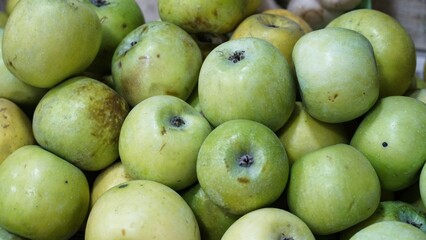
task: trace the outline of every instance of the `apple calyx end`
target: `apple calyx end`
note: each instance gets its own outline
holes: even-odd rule
[[[245,51],[243,50],[236,50],[238,51],[234,51],[232,55],[228,57],[228,60],[234,63],[236,63],[244,59],[245,57]]]
[[[100,7],[105,6],[110,4],[111,3],[107,0],[90,0],[91,3],[97,7]]]
[[[254,162],[254,160],[252,156],[248,154],[245,154],[240,157],[239,157],[238,161],[238,165],[241,167],[250,167]]]
[[[171,125],[175,127],[179,128],[185,125],[185,121],[179,116],[173,116],[170,120]]]

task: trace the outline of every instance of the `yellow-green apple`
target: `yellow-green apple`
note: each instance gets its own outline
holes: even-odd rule
[[[277,135],[285,146],[290,165],[291,165],[298,159],[306,154],[324,147],[340,143],[349,143],[350,139],[349,134],[347,133],[345,125],[341,123],[328,123],[317,120],[307,113],[306,109],[300,101],[296,101],[295,107],[290,118],[283,127],[276,132]]]
[[[209,123],[202,114],[182,99],[173,96],[165,95],[156,95],[148,98],[137,104],[130,112],[124,121],[119,138],[119,150],[120,158],[128,174],[135,179],[144,179],[153,180],[164,184],[176,190],[180,190],[193,184],[197,181],[196,172],[196,167],[197,155],[203,141],[208,136],[212,129]]]
[[[19,79],[32,86],[43,88],[50,88],[70,77],[84,71],[94,59],[100,47],[102,36],[101,23],[95,11],[84,0],[68,0],[64,1],[48,0],[33,1],[29,0],[22,0],[16,5],[8,19],[3,35],[2,52],[3,60],[9,70]]]
[[[4,2],[6,2],[5,6],[5,10],[8,15],[10,15],[15,6],[19,1],[20,0],[7,0]]]
[[[257,13],[257,12],[261,6],[263,2],[262,0],[246,0],[245,13],[245,17],[249,16],[253,14]]]
[[[412,79],[415,74],[416,64],[416,50],[410,34],[395,18],[388,14],[374,9],[358,9],[346,13],[336,18],[325,27],[339,27],[353,30],[358,32],[365,36],[370,42],[373,48],[379,76],[380,84],[380,97],[395,95],[403,95],[409,87]]]
[[[209,1],[197,0],[158,0],[158,6],[160,19],[164,21],[173,23],[179,26],[186,31],[190,33],[216,33],[221,34],[230,32],[251,12],[252,4],[248,4],[248,0],[235,0],[231,1],[227,0],[213,0]]]
[[[200,68],[203,60],[200,48],[191,36],[181,28],[174,24],[163,21],[152,21],[144,24],[131,31],[121,42],[118,46],[114,54],[112,61],[112,73],[114,89],[123,96],[132,107],[141,101],[151,96],[158,95],[172,95],[180,98],[184,100],[189,97],[197,82]]]
[[[10,232],[29,239],[68,239],[77,232],[86,219],[88,212],[90,195],[88,182],[83,172],[72,164],[37,145],[27,145],[15,150],[0,166],[0,226]]]
[[[111,64],[113,55],[117,47],[125,36],[134,29],[145,23],[144,15],[136,0],[89,0],[99,18],[102,26],[102,41],[96,57],[89,67],[88,71],[105,74],[109,74],[111,71]]]
[[[301,37],[294,47],[293,57],[302,100],[308,113],[315,118],[321,121],[333,123],[346,122],[358,118],[369,110],[375,103],[379,96],[379,79],[373,49],[368,39],[358,32],[342,28],[324,28],[306,34]]]
[[[267,9],[261,12],[263,13],[279,15],[286,17],[292,20],[298,24],[303,29],[305,33],[311,32],[313,30],[309,24],[301,17],[293,12],[289,11],[288,9],[282,8],[270,8],[272,9]]]
[[[380,179],[382,188],[387,190],[394,191],[403,189],[411,185],[419,179],[419,172],[426,161],[426,104],[416,99],[406,96],[389,96],[380,99],[377,103],[365,116],[352,137],[350,144],[363,153],[369,160],[374,167]]]
[[[37,105],[33,115],[32,124],[35,139],[39,145],[74,164],[83,170],[94,171],[100,170],[108,166],[112,163],[119,157],[118,146],[120,129],[125,118],[129,111],[129,107],[124,99],[111,88],[103,83],[91,78],[78,76],[69,79],[50,89],[43,97]]]
[[[381,221],[383,222],[378,222],[368,226],[358,232],[349,239],[352,240],[399,240],[403,239],[416,240],[426,240],[426,234],[419,229],[409,224],[403,222],[397,221]]]
[[[203,113],[213,126],[217,126],[229,120],[238,119],[254,120],[263,124],[275,131],[282,127],[289,118],[293,110],[296,98],[296,85],[289,64],[279,50],[268,41],[253,37],[247,37],[226,41],[211,51],[202,64],[198,82],[198,91],[200,107]]]
[[[200,229],[201,239],[206,240],[217,240],[221,239],[226,230],[241,216],[229,213],[224,209],[218,206],[212,202],[200,186],[199,184],[196,184],[181,194],[182,196],[191,208],[197,220]]]
[[[0,97],[0,164],[12,153],[17,149],[23,146],[27,145],[31,145],[36,143],[34,137],[30,118],[25,113],[18,105],[11,101],[7,99]]]
[[[361,222],[351,227],[340,232],[340,240],[348,240],[355,234],[364,228],[375,223],[385,221],[398,221],[410,224],[418,228],[424,232],[426,237],[426,213],[420,210],[414,206],[408,203],[401,201],[382,201],[372,216]]]
[[[248,212],[241,217],[230,226],[221,239],[224,240],[256,240],[260,239],[267,240],[280,240],[297,239],[314,240],[315,238],[308,226],[298,217],[289,211],[278,208],[265,207]]]
[[[255,37],[266,40],[278,48],[283,55],[284,55],[292,70],[294,73],[294,66],[292,58],[292,54],[293,48],[296,43],[305,33],[300,24],[285,16],[274,14],[258,13],[249,16],[242,21],[235,29],[231,35],[231,39],[235,39],[247,37]]]
[[[304,221],[309,227],[314,234],[321,235],[334,234],[350,227],[366,219],[371,216],[379,205],[381,192],[379,179],[373,167],[366,157],[359,151],[355,148],[347,144],[337,144],[325,147],[305,155],[294,163],[291,168],[287,192],[287,198],[289,210]]]
[[[196,170],[199,184],[204,191],[213,203],[225,209],[232,214],[241,215],[256,209],[267,206],[277,200],[283,191],[287,183],[289,170],[289,164],[285,149],[281,142],[274,132],[266,126],[258,122],[244,119],[237,119],[227,121],[216,127],[207,137],[202,144],[198,154],[196,165]]]
[[[200,240],[200,234],[198,225],[195,217],[191,209],[182,197],[176,192],[167,186],[157,182],[148,180],[132,180],[115,186],[104,193],[95,204],[89,214],[85,231],[85,239],[89,240],[144,239],[171,239]]]
[[[3,29],[5,27],[7,20],[9,16],[8,15],[5,11],[6,10],[0,10],[0,27]]]
[[[117,161],[99,172],[96,176],[92,184],[91,189],[91,202],[90,206],[93,207],[93,206],[102,194],[111,188],[117,185],[134,179],[128,174],[121,161]]]

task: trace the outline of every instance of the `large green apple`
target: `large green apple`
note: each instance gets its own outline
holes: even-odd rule
[[[404,239],[409,240],[426,240],[426,234],[419,229],[409,224],[403,222],[397,221],[381,221],[383,222],[378,222],[368,226],[358,232],[349,239],[352,240],[400,240]]]
[[[200,49],[194,39],[186,32],[181,28],[171,23],[162,21],[152,21],[139,26],[128,34],[117,47],[112,60],[112,73],[114,89],[124,97],[131,106],[134,106],[141,101],[151,96],[158,95],[172,95],[180,98],[186,100],[192,92],[198,80],[198,75],[203,59]]]
[[[136,0],[90,0],[91,4],[98,16],[102,25],[102,40],[100,48],[96,57],[87,70],[97,73],[108,74],[111,72],[111,64],[113,55],[117,47],[125,36],[134,29],[145,23],[145,21],[143,13]]]
[[[340,143],[349,143],[350,139],[345,126],[341,123],[328,123],[320,121],[314,118],[308,113],[303,105],[300,101],[296,101],[295,107],[290,118],[283,127],[276,132],[277,136],[279,137],[286,149],[290,165],[291,165],[298,159],[304,155],[324,147]]]
[[[416,50],[411,37],[407,30],[393,17],[383,12],[372,9],[358,9],[346,13],[336,18],[327,25],[327,27],[339,27],[353,30],[358,32],[365,36],[370,42],[373,48],[379,76],[380,86],[380,97],[395,95],[403,95],[409,87],[412,79],[415,74],[416,64]]]
[[[164,184],[176,190],[178,190],[188,187],[197,181],[196,172],[196,167],[197,155],[201,145],[212,129],[209,123],[200,112],[195,109],[185,101],[177,97],[166,95],[158,95],[145,99],[134,107],[130,112],[124,121],[119,138],[119,153],[122,162],[129,175],[135,179],[144,179],[153,180]]]
[[[298,217],[286,210],[268,207],[254,210],[242,216],[230,226],[221,239],[222,240],[282,240],[297,239],[314,240],[315,238],[308,226]]]
[[[213,203],[225,209],[229,212],[233,214],[241,215],[258,208],[264,207],[272,203],[279,198],[287,183],[289,170],[289,164],[285,149],[280,140],[271,129],[260,123],[251,120],[239,119],[226,121],[214,129],[203,142],[199,151],[196,166],[198,180],[201,187]]]
[[[82,171],[63,159],[47,151],[36,145],[28,145],[20,148],[13,152],[0,166],[0,226],[10,232],[30,239],[68,239],[77,232],[84,222],[88,212],[90,195],[88,182]]]
[[[369,41],[361,34],[354,31],[342,28],[325,28],[303,35],[294,47],[293,56],[297,78],[300,88],[301,97],[308,113],[315,118],[325,122],[336,123],[349,121],[359,117],[368,111],[374,104],[377,100],[379,95],[379,83],[378,74],[373,49]]]
[[[122,124],[129,111],[129,107],[123,98],[112,89],[103,83],[91,78],[78,76],[66,80],[48,91],[39,102],[34,112],[32,124],[35,139],[39,145],[74,164],[84,170],[94,171],[103,169],[115,161],[119,156],[118,147],[119,135]]]
[[[200,240],[200,234],[197,221],[191,209],[182,197],[176,192],[167,186],[157,182],[148,180],[133,180],[117,185],[105,192],[97,201],[90,212],[85,230],[85,240],[92,240],[140,239],[171,239],[194,240]]]
[[[253,37],[246,37],[227,41],[223,43],[210,52],[202,64],[199,76],[198,91],[200,107],[203,113],[213,126],[217,126],[229,120],[238,119],[244,119],[253,120],[262,123],[275,131],[282,127],[289,118],[294,107],[296,96],[296,85],[289,64],[279,50],[268,41]]]
[[[66,0],[62,1],[52,0],[22,0],[15,7],[8,19],[4,32],[2,48],[2,54],[4,62],[9,70],[19,79],[32,86],[44,88],[49,88],[66,79],[85,70],[94,59],[100,47],[102,36],[101,23],[95,11],[83,0]]]
[[[224,209],[214,204],[203,190],[199,184],[196,184],[184,192],[183,192],[182,196],[193,211],[198,223],[200,230],[201,235],[201,239],[206,240],[217,240],[221,239],[226,230],[241,216],[229,213]]]
[[[325,235],[336,233],[348,228],[366,219],[372,215],[380,203],[380,196],[381,192],[379,179],[373,167],[366,157],[359,151],[355,148],[347,144],[338,144],[325,147],[305,155],[294,163],[291,168],[287,192],[287,197],[289,210],[300,218],[307,224],[314,234]]]
[[[388,190],[395,191],[403,189],[412,184],[419,179],[419,172],[426,161],[426,104],[413,98],[405,96],[388,96],[390,97],[381,98],[374,107],[364,118],[356,130],[351,140],[351,144],[365,155],[373,165],[380,179],[382,188]]]
[[[190,33],[200,33],[204,32],[211,33],[230,33],[252,10],[252,4],[247,4],[248,0],[212,0],[208,1],[200,0],[158,0],[158,7],[161,20],[173,23],[179,26]]]

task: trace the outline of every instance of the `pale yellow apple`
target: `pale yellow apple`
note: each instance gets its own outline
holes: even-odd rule
[[[267,9],[262,12],[265,13],[279,15],[289,18],[299,24],[302,29],[307,33],[313,30],[312,29],[312,28],[307,21],[298,15],[295,14],[295,13],[283,8],[274,8],[270,9]]]

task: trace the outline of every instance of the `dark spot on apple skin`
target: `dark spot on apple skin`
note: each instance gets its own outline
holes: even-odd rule
[[[245,51],[243,50],[238,50],[236,51],[232,54],[232,55],[228,57],[228,60],[234,63],[236,63],[243,60],[245,57]]]
[[[127,24],[125,23],[123,23],[122,26],[123,29],[126,29],[127,28]]]
[[[334,93],[334,94],[328,97],[328,100],[332,102],[333,102],[338,98],[339,94],[338,93]]]
[[[162,127],[161,129],[161,133],[160,131],[161,135],[163,135],[167,134],[167,131],[165,127]]]
[[[119,188],[125,188],[129,185],[127,184],[122,184],[117,187]]]
[[[160,148],[159,152],[161,152],[164,148],[166,145],[166,143],[164,143]]]
[[[65,180],[65,184],[68,184],[68,180]]]
[[[178,97],[179,95],[176,91],[172,90],[165,90],[165,94],[168,95],[174,96]]]
[[[238,162],[237,162],[240,167],[250,167],[254,162],[254,160],[252,156],[248,154],[245,154],[243,155],[238,158]]]
[[[383,142],[382,145],[384,148],[388,147],[388,143],[387,142]]]
[[[124,236],[126,235],[126,230],[125,229],[121,229],[121,233],[123,237]]]
[[[184,119],[179,116],[173,116],[170,120],[171,125],[175,127],[179,128],[185,125],[186,124],[184,120]]]
[[[118,68],[122,68],[122,62],[120,60],[117,65],[118,65]]]
[[[241,177],[237,178],[237,181],[244,184],[251,182],[250,181],[248,178],[244,177]]]
[[[105,0],[90,0],[91,3],[97,7],[102,7],[110,4],[110,2]]]
[[[160,58],[160,54],[157,54],[156,57],[159,58]]]

